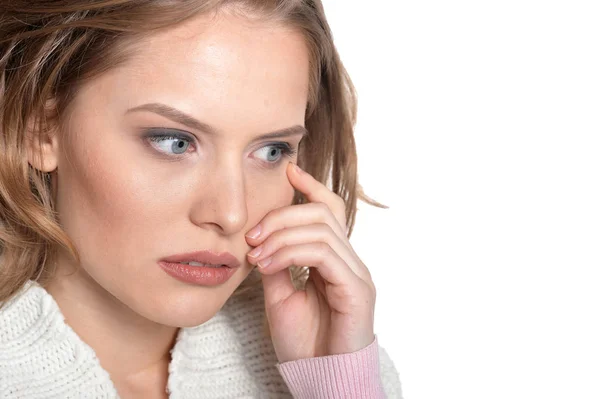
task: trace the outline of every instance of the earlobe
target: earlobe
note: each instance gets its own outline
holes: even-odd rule
[[[43,172],[52,172],[58,167],[58,129],[54,122],[54,118],[45,118],[49,121],[47,124],[36,117],[32,117],[27,126],[26,132],[26,146],[28,161],[29,164],[36,169]],[[51,112],[52,102],[48,102],[46,110]]]

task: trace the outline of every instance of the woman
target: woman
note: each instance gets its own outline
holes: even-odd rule
[[[178,0],[12,1],[0,5],[0,97],[2,104],[0,166],[0,265],[0,396],[4,398],[91,397],[154,398],[323,397],[401,397],[398,376],[385,351],[378,346],[373,327],[375,289],[368,270],[349,244],[358,197],[378,206],[362,194],[356,180],[356,154],[353,136],[355,101],[352,86],[339,59],[320,2],[285,0],[274,1]]]

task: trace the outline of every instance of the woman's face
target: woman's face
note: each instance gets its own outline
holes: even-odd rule
[[[244,18],[222,15],[216,19],[199,17],[173,29],[155,35],[136,45],[135,55],[127,63],[104,74],[82,87],[71,106],[59,144],[56,200],[61,223],[80,253],[82,268],[95,284],[140,315],[162,324],[180,327],[198,325],[213,317],[252,269],[246,258],[249,248],[244,237],[270,210],[291,204],[294,192],[285,173],[287,163],[297,158],[282,150],[286,143],[294,151],[303,136],[297,131],[285,137],[261,138],[265,134],[296,126],[303,127],[308,93],[309,59],[304,40],[300,33],[268,23],[252,23]],[[221,285],[207,286],[185,283],[167,274],[157,263],[161,258],[201,250],[232,253],[241,264],[232,277]],[[173,115],[182,113],[188,116],[174,121]],[[178,110],[160,115],[168,107]]]

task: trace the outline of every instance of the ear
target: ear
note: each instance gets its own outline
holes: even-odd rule
[[[46,101],[45,115],[33,115],[28,122],[26,130],[26,144],[28,163],[33,167],[43,172],[52,172],[58,167],[58,125],[56,115],[56,102],[52,100]]]

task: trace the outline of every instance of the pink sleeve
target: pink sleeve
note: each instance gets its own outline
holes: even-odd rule
[[[325,356],[278,363],[276,366],[282,376],[294,398],[308,399],[327,398],[360,398],[377,399],[386,398],[380,378],[378,342],[376,335],[373,343],[366,347],[353,353]]]

